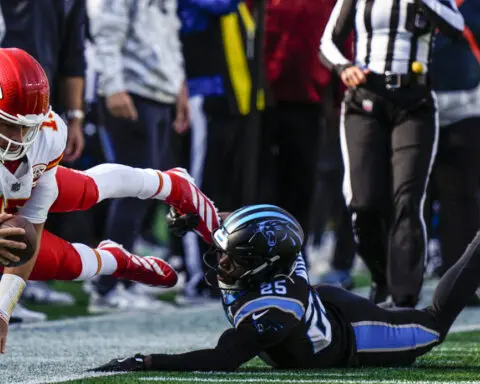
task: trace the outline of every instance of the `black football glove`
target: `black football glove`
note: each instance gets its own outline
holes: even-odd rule
[[[127,358],[120,358],[114,359],[107,363],[98,367],[88,370],[90,372],[123,372],[138,371],[142,371],[146,370],[144,360],[145,356],[140,354],[136,354],[135,356]]]
[[[191,231],[196,228],[199,224],[199,216],[192,214],[180,214],[175,208],[171,207],[166,217],[167,225],[171,233],[179,237],[183,237],[187,232]]]

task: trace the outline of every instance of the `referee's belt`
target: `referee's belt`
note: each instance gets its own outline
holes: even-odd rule
[[[380,74],[372,73],[368,74],[366,81],[378,86],[382,86],[389,90],[393,90],[402,88],[406,88],[412,86],[426,86],[428,83],[428,76],[425,74],[418,74],[411,72],[407,74],[397,74],[389,72],[385,72],[384,74]]]

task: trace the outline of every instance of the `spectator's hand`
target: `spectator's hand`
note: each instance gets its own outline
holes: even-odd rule
[[[111,95],[106,98],[106,105],[109,111],[114,117],[128,119],[128,120],[137,121],[138,117],[137,111],[130,95],[126,92],[118,92]]]
[[[188,88],[185,82],[181,90],[177,100],[176,117],[174,123],[174,129],[178,134],[182,134],[189,130],[190,124],[189,108],[188,99]]]
[[[83,130],[83,123],[81,119],[71,119],[68,124],[68,135],[66,148],[64,154],[63,160],[67,162],[72,162],[78,159],[81,155],[85,146],[85,140]]]
[[[356,66],[352,66],[345,69],[341,74],[341,79],[345,86],[351,88],[366,83],[366,77],[371,71],[368,69],[362,69]]]
[[[8,330],[8,322],[1,315],[0,318],[0,353],[5,355],[6,351],[6,345]]]

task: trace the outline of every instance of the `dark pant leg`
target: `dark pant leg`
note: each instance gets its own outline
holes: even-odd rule
[[[132,121],[112,116],[103,102],[103,109],[106,129],[110,137],[115,155],[115,162],[122,164],[143,168],[153,168],[158,169],[162,168],[162,152],[168,144],[164,140],[166,133],[171,128],[171,106],[151,101],[135,95],[131,95],[138,113],[138,121]],[[130,198],[112,200],[107,218],[106,229],[106,237],[121,244],[128,250],[132,250],[135,239],[141,231],[142,223],[148,210],[154,206],[154,201]],[[98,281],[97,288],[100,294],[107,294],[115,285],[117,280],[111,276],[103,276]]]
[[[352,224],[351,222],[350,215],[345,205],[343,196],[339,196],[340,212],[337,218],[336,224],[337,222],[336,234],[337,238],[332,263],[333,268],[340,270],[351,270],[353,266],[356,248],[353,236]]]
[[[390,366],[407,365],[413,363],[417,357],[424,354],[443,341],[455,319],[468,302],[480,283],[480,232],[477,233],[470,244],[459,259],[440,280],[434,294],[431,306],[421,310],[409,309],[386,310],[375,305],[364,298],[339,288],[328,286],[317,286],[316,289],[321,299],[335,306],[342,313],[342,319],[351,324],[355,335],[358,361],[359,365],[378,366]]]
[[[435,192],[441,207],[440,212],[439,233],[441,245],[442,265],[440,269],[441,276],[455,263],[480,226],[480,209],[478,200],[480,168],[480,118],[471,118],[440,128],[440,137],[438,153],[432,176],[435,183]]]
[[[276,182],[276,189],[278,196],[277,204],[295,216],[302,227],[306,237],[310,231],[311,216],[316,168],[321,146],[320,140],[323,127],[321,105],[311,103],[278,102],[272,111],[277,116],[274,122],[267,122],[267,124],[278,123],[274,128],[278,131],[277,139],[278,151],[278,164]]]
[[[246,118],[238,115],[232,115],[229,111],[225,99],[206,99],[204,105],[207,122],[207,146],[203,171],[202,188],[206,195],[213,200],[220,211],[231,212],[239,208],[242,204],[242,193],[244,154]]]
[[[424,97],[413,101],[409,106],[404,108],[396,117],[391,139],[392,155],[393,197],[393,213],[389,236],[388,269],[388,284],[393,300],[397,306],[413,306],[417,304],[420,291],[423,282],[424,264],[426,249],[426,228],[423,213],[423,207],[428,180],[435,156],[438,142],[438,127],[436,121],[436,111],[431,93],[426,91]]]
[[[444,335],[434,312],[430,310],[420,310],[410,309],[388,310],[381,308],[364,298],[340,288],[322,285],[315,288],[322,301],[334,306],[340,311],[342,320],[353,328],[356,346],[357,364],[361,366],[404,366],[412,364],[418,356],[421,356],[443,340]]]
[[[438,284],[433,297],[431,311],[435,316],[438,322],[440,331],[445,336],[454,321],[458,315],[468,303],[480,284],[480,230],[475,236],[462,255],[454,265],[443,275]]]
[[[245,117],[231,114],[226,100],[222,98],[204,98],[204,109],[207,125],[206,153],[203,167],[202,182],[202,191],[213,200],[219,211],[232,212],[243,205],[243,167],[245,163],[245,130],[247,121]],[[210,290],[212,294],[217,294],[218,288],[210,288],[206,286],[203,277],[198,275],[189,283],[196,287],[197,291]],[[211,247],[202,241],[198,244],[201,256]],[[203,261],[201,263],[204,273],[209,270]]]
[[[388,207],[390,203],[389,194],[389,149],[388,144],[390,135],[389,124],[383,113],[382,102],[374,93],[363,88],[347,91],[342,108],[341,131],[341,142],[343,162],[345,170],[343,188],[346,202],[352,214],[354,232],[356,236],[358,252],[368,267],[374,282],[382,286],[386,286],[386,250]]]

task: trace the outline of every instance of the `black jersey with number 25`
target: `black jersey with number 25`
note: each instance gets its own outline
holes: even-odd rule
[[[349,365],[349,361],[354,353],[355,343],[351,329],[341,318],[335,308],[323,303],[314,288],[310,286],[306,268],[303,258],[299,256],[290,274],[277,276],[274,280],[261,284],[256,290],[240,291],[223,291],[223,306],[228,319],[234,328],[230,337],[225,333],[220,340],[233,338],[236,333],[235,349],[244,349],[247,355],[249,351],[259,356],[270,366],[280,368],[322,368]],[[232,348],[232,354],[240,353]],[[241,334],[242,341],[238,340]]]

